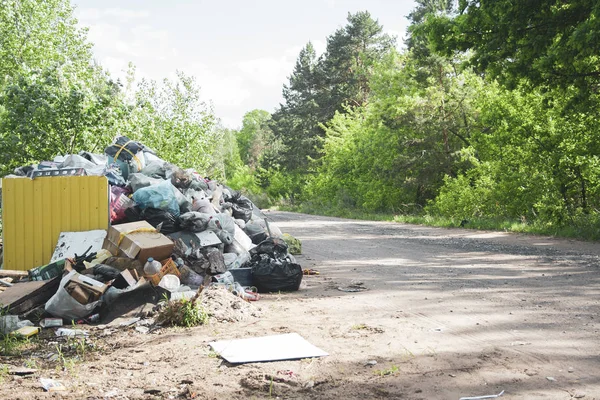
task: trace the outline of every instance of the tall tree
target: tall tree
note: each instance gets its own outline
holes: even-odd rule
[[[135,105],[132,111],[128,134],[133,138],[139,139],[155,150],[168,161],[185,168],[195,168],[201,173],[210,174],[224,170],[222,161],[214,153],[225,131],[216,129],[216,119],[210,106],[200,100],[200,89],[193,78],[177,70],[177,78],[173,80],[164,79],[161,85],[155,81],[143,79],[138,85],[138,89],[135,96]]]
[[[66,73],[80,74],[84,72],[92,72],[87,69],[91,63],[91,45],[87,40],[86,30],[78,27],[69,0],[0,0],[0,87],[4,86],[10,77],[17,77],[35,70],[61,65]]]
[[[249,166],[254,169],[258,166],[261,157],[266,150],[272,143],[274,139],[273,134],[269,126],[269,122],[271,119],[271,114],[264,110],[255,109],[246,113],[243,118],[242,127],[237,134],[236,138],[241,160]]]
[[[364,11],[354,14],[348,13],[346,26],[335,31],[327,40],[327,48],[319,64],[319,70],[324,87],[323,98],[320,105],[324,110],[325,121],[330,119],[336,111],[342,111],[342,105],[359,106],[366,103],[370,90],[369,80],[374,64],[395,47],[395,39],[382,31],[383,27],[378,21],[373,19],[368,11]]]
[[[301,171],[305,175],[309,168],[310,159],[318,157],[324,135],[322,124],[326,123],[338,112],[344,112],[350,108],[360,106],[366,103],[370,92],[369,80],[375,64],[394,48],[395,39],[384,33],[383,28],[367,11],[352,14],[348,13],[346,26],[340,28],[327,38],[327,47],[325,52],[318,60],[311,42],[301,50],[293,72],[283,90],[284,102],[273,115],[272,129],[276,136],[281,139],[286,148],[281,157],[281,165],[289,170]]]
[[[521,1],[501,0],[493,1],[459,0],[458,16],[430,16],[424,28],[437,50],[449,55],[456,51],[472,51],[471,63],[481,71],[485,71],[511,84],[516,84],[523,77],[536,84],[547,84],[564,88],[575,83],[582,91],[590,93],[596,91],[600,82],[600,65],[598,58],[600,51],[600,5],[599,1],[579,0],[525,0]]]
[[[119,120],[126,110],[121,101],[120,88],[92,59],[91,45],[86,38],[86,30],[78,28],[69,0],[0,0],[0,173],[6,173],[17,165],[51,158],[55,155],[85,150],[99,150],[108,137],[114,135]]]
[[[309,42],[300,52],[288,84],[284,85],[283,90],[284,103],[273,113],[270,126],[274,134],[282,143],[284,147],[279,157],[282,164],[291,170],[307,166],[308,157],[316,155],[317,138],[322,134],[319,125],[319,105],[317,101],[320,91],[317,73],[317,58],[313,45]]]

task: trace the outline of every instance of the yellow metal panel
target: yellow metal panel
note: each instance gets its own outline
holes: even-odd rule
[[[26,178],[7,178],[2,180],[2,208],[4,269],[26,270],[49,263],[60,233],[66,231],[84,231],[98,229],[107,229],[109,224],[109,211],[108,182],[105,177],[97,176],[41,177],[33,180]]]

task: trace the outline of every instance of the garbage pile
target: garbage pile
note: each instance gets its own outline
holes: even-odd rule
[[[107,231],[65,232],[60,236],[53,258],[49,264],[36,267],[13,278],[0,280],[0,307],[4,316],[0,318],[0,333],[8,334],[13,331],[30,334],[33,327],[29,320],[39,322],[43,326],[60,326],[74,322],[106,322],[149,303],[156,304],[165,298],[173,300],[192,299],[201,291],[212,286],[224,288],[232,295],[248,301],[257,301],[261,293],[298,290],[304,273],[290,252],[287,243],[293,243],[293,253],[299,253],[300,243],[271,223],[249,198],[219,182],[203,177],[194,170],[184,170],[159,158],[156,153],[139,142],[120,135],[101,155],[84,152],[17,169],[14,176],[47,179],[58,176],[98,175],[108,178],[110,190],[109,199],[110,225]],[[211,291],[210,298],[220,297]]]

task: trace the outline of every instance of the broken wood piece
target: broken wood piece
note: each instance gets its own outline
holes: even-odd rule
[[[28,276],[28,272],[26,271],[8,270],[0,269],[0,277],[6,277],[17,278],[26,277]]]

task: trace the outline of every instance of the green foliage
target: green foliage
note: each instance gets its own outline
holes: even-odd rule
[[[479,160],[473,162],[473,168],[454,178],[447,177],[439,196],[429,209],[431,213],[462,218],[492,216],[511,219],[555,224],[559,226],[575,223],[583,215],[596,214],[598,209],[598,139],[600,131],[589,115],[566,113],[565,108],[571,100],[565,95],[559,100],[556,92],[545,93],[540,91],[526,93],[519,90],[508,91],[488,86],[488,91],[478,100],[482,107],[478,121],[485,127],[474,135],[471,147],[464,153],[478,156]],[[552,98],[552,107],[547,106]]]
[[[78,27],[69,0],[2,0],[0,8],[0,90],[11,80],[15,80],[34,71],[41,71],[59,66],[66,71],[66,75],[75,75],[81,78],[81,74],[87,72],[92,60],[91,55],[91,43],[87,42],[86,30]]]
[[[328,200],[333,207],[355,207],[373,211],[419,209],[435,196],[443,181],[444,174],[454,174],[469,164],[459,156],[461,148],[470,142],[472,99],[482,88],[482,80],[467,72],[457,75],[449,62],[442,66],[423,83],[413,78],[413,72],[418,66],[410,55],[391,55],[375,69],[376,73],[371,80],[371,99],[368,106],[335,116],[326,126],[326,136],[323,147],[323,155],[318,164],[318,174],[309,182],[307,198]]]
[[[384,33],[382,27],[367,11],[348,15],[346,26],[335,31],[327,40],[327,47],[325,53],[317,59],[314,48],[310,42],[301,50],[288,83],[283,89],[284,104],[273,114],[271,127],[275,136],[282,141],[283,146],[278,163],[280,167],[295,174],[301,172],[306,175],[309,171],[310,160],[318,157],[322,143],[320,139],[325,135],[321,125],[326,123],[338,112],[345,112],[348,107],[359,107],[367,101],[370,92],[369,81],[374,64],[393,49],[395,40]]]
[[[472,51],[471,63],[479,69],[512,84],[518,84],[520,78],[526,78],[535,84],[543,83],[563,87],[573,84],[586,93],[593,93],[600,83],[600,4],[594,1],[576,0],[567,2],[552,0],[522,1],[496,1],[460,0],[457,16],[430,15],[420,32],[431,40],[436,50],[450,56],[456,51]]]
[[[69,1],[61,0],[51,0],[42,2],[30,0],[4,0],[0,9],[0,174],[5,174],[17,166],[36,161],[52,158],[59,153],[70,153],[81,150],[99,150],[99,144],[112,136],[123,109],[119,96],[119,87],[98,67],[94,65],[91,54],[91,44],[87,42],[85,30],[78,28]]]
[[[0,335],[2,337],[0,341],[0,355],[5,356],[16,356],[21,354],[23,345],[24,345],[24,341],[20,337],[16,336],[6,335]]]
[[[182,72],[178,71],[176,80],[164,79],[160,85],[155,81],[142,79],[137,88],[135,95],[135,104],[129,116],[128,134],[131,138],[139,140],[156,151],[164,159],[183,168],[194,168],[201,173],[211,174],[217,172],[216,177],[220,177],[218,171],[223,172],[222,160],[219,160],[215,153],[222,139],[223,131],[216,128],[216,120],[211,108],[201,101],[199,90],[194,78],[187,76]]]
[[[256,109],[249,112],[244,115],[242,123],[242,127],[237,134],[237,143],[241,160],[252,168],[256,168],[258,166],[262,156],[272,145],[274,138],[273,134],[269,126],[269,122],[271,119],[271,114],[263,110]]]
[[[172,326],[191,327],[204,324],[208,322],[208,315],[198,302],[198,295],[191,299],[185,299],[173,301],[166,301],[159,313],[157,317],[157,322],[163,325]]]
[[[217,124],[211,108],[200,100],[199,89],[193,78],[178,72],[175,80],[166,79],[160,84],[154,81],[143,80],[133,89],[134,67],[130,68],[127,85],[130,92],[126,93],[92,60],[91,45],[87,40],[85,29],[78,28],[69,0],[50,0],[42,2],[30,0],[3,0],[0,9],[0,174],[6,174],[17,166],[39,161],[53,159],[55,155],[76,153],[82,150],[101,152],[116,134],[126,134],[145,143],[167,160],[184,168],[195,168],[200,172],[221,179],[226,177],[225,140],[233,142]]]
[[[75,76],[69,75],[65,69],[51,67],[39,72],[33,72],[8,84],[0,95],[0,103],[3,107],[0,111],[0,172],[7,172],[18,166],[41,160],[53,159],[55,155],[76,153],[81,150],[102,151],[102,146],[109,142],[123,110],[119,97],[119,87],[98,69],[94,70],[96,75],[82,80]]]

